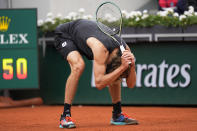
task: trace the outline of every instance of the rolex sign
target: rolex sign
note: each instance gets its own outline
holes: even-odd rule
[[[28,88],[38,88],[38,71],[37,36],[37,10],[35,9],[0,9],[0,86],[1,84],[0,89],[13,89],[23,88],[21,89]]]

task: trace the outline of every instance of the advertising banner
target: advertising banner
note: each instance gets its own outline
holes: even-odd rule
[[[38,63],[37,36],[37,10],[35,9],[0,9],[0,89],[15,89],[34,88],[38,88]]]
[[[133,88],[127,88],[125,82],[122,83],[122,104],[133,105],[197,105],[197,94],[196,96],[197,88],[197,60],[196,62],[197,54],[197,46],[195,42],[184,42],[180,43],[172,42],[168,42],[164,43],[146,43],[128,44],[130,47],[136,58],[136,71],[137,77],[136,86]],[[46,51],[46,55],[41,60],[43,64],[41,64],[41,88],[43,91],[43,96],[46,103],[53,104],[60,104],[64,102],[65,83],[70,73],[70,69],[69,65],[56,50],[54,47],[47,46]],[[73,104],[111,104],[111,98],[109,94],[108,88],[106,88],[99,90],[95,87],[93,75],[93,62],[88,60],[84,57],[83,57],[86,65],[83,73],[79,81],[79,82],[75,98]]]
[[[197,57],[197,51],[196,53],[197,46],[194,42],[193,44],[189,43],[186,44],[182,43],[177,44],[175,43],[161,43],[157,44],[134,44],[130,46],[136,58],[136,71],[137,79],[135,88],[132,89],[124,88],[121,90],[123,91],[122,96],[125,100],[123,101],[127,104],[187,104],[197,104],[197,94],[196,96],[197,88],[197,81],[195,80],[197,71],[197,61],[195,60]],[[95,88],[93,73],[92,74],[92,79],[91,86]],[[122,87],[127,87],[126,83],[123,79]]]
[[[197,57],[197,53],[196,51],[197,47],[196,43],[172,43],[167,43],[146,44],[136,45],[132,45],[131,47],[136,57],[136,71],[137,75],[136,88],[129,90],[129,89],[125,92],[123,94],[126,103],[141,104],[162,104],[160,105],[167,104],[184,104],[189,105],[197,104],[197,94],[196,96],[197,88],[197,81],[195,80],[197,76],[197,61],[195,60]]]

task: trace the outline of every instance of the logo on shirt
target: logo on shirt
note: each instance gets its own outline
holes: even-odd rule
[[[62,47],[65,47],[67,44],[66,40],[63,44],[62,42]]]

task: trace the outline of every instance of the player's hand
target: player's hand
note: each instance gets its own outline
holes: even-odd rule
[[[135,64],[135,58],[133,54],[133,52],[132,54],[129,50],[125,50],[122,55],[121,58],[122,66],[126,68],[128,68],[129,64],[131,66]]]

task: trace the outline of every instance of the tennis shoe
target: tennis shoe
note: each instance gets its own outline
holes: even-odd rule
[[[127,114],[122,113],[120,114],[119,115],[116,119],[112,118],[110,122],[112,125],[137,125],[138,123],[138,121],[128,116]]]
[[[65,116],[61,115],[59,128],[76,128],[75,123],[74,125],[74,120],[69,116],[63,117]]]

